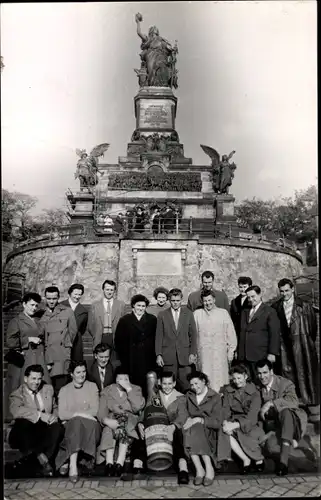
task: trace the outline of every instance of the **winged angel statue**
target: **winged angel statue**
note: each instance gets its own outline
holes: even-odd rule
[[[110,145],[106,143],[104,143],[94,147],[90,153],[90,155],[88,155],[85,149],[76,149],[76,153],[80,158],[77,164],[77,170],[75,174],[75,179],[79,178],[80,182],[80,191],[82,191],[86,188],[89,192],[92,187],[97,185],[98,181],[98,175],[97,175],[99,171],[97,158],[103,156],[105,152],[106,152]]]
[[[221,160],[218,152],[214,149],[205,145],[201,145],[201,147],[206,154],[210,157],[212,161],[213,173],[213,189],[215,193],[224,194],[228,194],[229,189],[232,184],[235,169],[237,168],[234,162],[230,163],[229,161],[235,153],[233,150],[229,155],[223,155]]]

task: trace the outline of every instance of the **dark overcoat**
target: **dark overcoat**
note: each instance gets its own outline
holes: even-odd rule
[[[81,304],[79,302],[76,307],[73,312],[74,312],[78,330],[71,349],[71,361],[83,361],[83,344],[82,337],[86,331],[87,327],[88,319],[88,309]],[[65,300],[60,303],[67,307],[71,307],[68,299]]]
[[[240,423],[240,428],[235,430],[233,434],[236,439],[247,456],[253,460],[257,461],[263,459],[259,443],[264,436],[264,432],[261,425],[259,425],[259,413],[261,406],[261,398],[260,393],[253,383],[247,383],[243,389],[239,389],[235,388],[231,385],[226,386],[223,392],[223,411],[223,421],[236,422]],[[231,452],[229,436],[221,430],[219,434],[219,447],[218,456],[219,460],[224,460],[230,458]]]
[[[296,296],[295,298],[289,327],[285,316],[282,298],[271,306],[276,310],[281,326],[281,354],[280,359],[281,369],[280,371],[283,376],[291,380],[294,384],[298,395],[304,404],[312,405],[316,405],[320,404],[320,370],[315,342],[317,334],[317,323],[316,316],[313,306]]]
[[[249,319],[250,310],[246,309],[242,311],[241,320],[241,325],[237,356],[239,360],[244,360],[254,362],[258,361],[267,357],[268,354],[279,355],[280,347],[280,324],[275,309],[263,303],[262,303],[250,320]]]
[[[155,316],[145,312],[139,321],[133,312],[121,317],[116,328],[115,339],[115,346],[116,352],[122,366],[124,366],[128,371],[131,383],[140,386],[143,391],[146,396],[146,374],[150,371],[155,371],[156,367],[155,342],[155,337],[157,320]]]
[[[239,339],[241,324],[241,314],[243,310],[252,308],[251,307],[248,298],[246,297],[243,303],[241,302],[242,296],[240,293],[238,296],[231,301],[230,312],[231,318],[233,322],[235,329],[238,340]]]

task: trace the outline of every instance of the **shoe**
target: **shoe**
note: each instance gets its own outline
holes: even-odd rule
[[[202,485],[203,483],[203,477],[201,476],[196,476],[194,479],[193,484],[196,486]]]
[[[77,483],[77,482],[79,478],[78,474],[74,475],[69,475],[69,479],[73,484]]]
[[[114,466],[114,474],[116,477],[120,477],[122,474],[123,470],[123,466],[121,464],[117,463]]]
[[[109,463],[107,465],[106,463],[105,470],[105,476],[108,477],[113,477],[114,475],[114,465]]]
[[[205,476],[203,479],[203,485],[205,486],[209,486],[213,484],[214,480],[214,478],[209,478]]]
[[[54,473],[53,469],[49,463],[49,461],[42,466],[42,473],[44,477],[53,477]]]
[[[263,462],[258,464],[256,463],[254,463],[254,467],[255,471],[259,473],[263,473],[265,469],[265,465],[264,460]]]
[[[139,479],[143,476],[144,476],[143,468],[139,467],[138,469],[138,467],[134,467],[132,473],[133,471],[133,479],[135,480]]]
[[[242,475],[246,475],[250,473],[251,469],[251,464],[247,466],[245,466],[243,465],[241,472]]]
[[[189,476],[187,471],[179,471],[178,474],[178,484],[181,485],[188,485],[189,483]]]
[[[65,464],[63,464],[59,469],[59,474],[62,476],[66,476],[68,474],[69,466],[67,463]]]
[[[275,471],[277,476],[284,476],[288,474],[288,466],[281,462],[276,466],[276,470]]]

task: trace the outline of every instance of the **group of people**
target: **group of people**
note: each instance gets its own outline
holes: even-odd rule
[[[126,304],[116,298],[116,283],[108,278],[102,285],[103,297],[87,310],[80,302],[85,287],[74,283],[68,290],[68,299],[60,302],[59,288],[52,286],[45,289],[45,309],[40,308],[41,298],[37,293],[27,293],[23,299],[23,311],[9,323],[6,340],[8,368],[6,383],[9,410],[13,423],[9,436],[9,445],[22,451],[22,458],[13,465],[18,473],[32,457],[45,475],[53,475],[55,470],[76,482],[81,469],[91,470],[95,464],[104,463],[106,476],[119,476],[123,473],[126,456],[131,455],[134,476],[138,478],[146,465],[145,408],[152,403],[147,377],[153,372],[157,378],[157,402],[164,408],[179,484],[188,484],[192,463],[195,470],[194,484],[211,485],[216,471],[231,457],[239,461],[242,472],[263,471],[265,452],[275,457],[277,475],[287,475],[290,450],[298,446],[311,456],[315,452],[304,439],[307,423],[307,413],[302,405],[310,412],[319,405],[319,366],[315,343],[318,326],[312,306],[295,296],[293,283],[288,279],[279,280],[280,299],[271,306],[263,303],[261,289],[248,277],[239,277],[238,284],[240,293],[230,304],[225,292],[214,289],[214,274],[206,270],[202,275],[202,287],[188,296],[187,306],[182,306],[183,295],[180,289],[159,287],[154,292],[155,304],[150,304],[147,297],[139,293],[131,299],[132,312],[126,314]],[[93,337],[93,361],[89,367],[84,360],[82,338],[86,331]]]

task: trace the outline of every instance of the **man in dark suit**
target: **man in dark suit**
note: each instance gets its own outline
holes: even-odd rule
[[[242,310],[240,334],[237,355],[237,360],[246,362],[250,370],[252,378],[256,379],[255,363],[260,360],[266,358],[272,363],[275,362],[280,350],[280,324],[275,310],[262,302],[261,290],[259,286],[253,285],[247,289],[246,293],[250,303],[251,309]]]
[[[15,449],[19,449],[23,455],[23,459],[15,463],[13,468],[13,472],[19,474],[24,471],[32,456],[35,456],[42,468],[43,475],[49,477],[53,476],[53,468],[54,458],[61,440],[63,436],[64,430],[63,426],[58,422],[57,407],[55,402],[53,386],[48,384],[43,384],[43,379],[44,371],[41,365],[30,365],[25,369],[24,383],[10,395],[10,411],[14,419],[14,423],[9,435],[8,440],[11,447]]]
[[[94,361],[88,372],[88,380],[97,384],[97,386],[100,393],[105,387],[114,383],[114,370],[112,365],[110,361],[111,349],[109,345],[101,343],[97,345],[94,349]]]
[[[106,279],[102,285],[103,295],[102,299],[92,304],[89,314],[88,321],[88,331],[93,338],[93,349],[100,343],[105,343],[112,347],[112,351],[111,361],[115,368],[118,363],[114,348],[114,341],[116,329],[119,319],[125,314],[125,303],[115,298],[116,292],[116,284],[113,280]]]
[[[230,307],[228,298],[224,290],[220,291],[213,288],[214,280],[214,274],[210,271],[203,271],[201,278],[202,285],[200,289],[191,293],[188,298],[187,307],[193,312],[197,309],[203,308],[203,304],[201,294],[203,290],[213,290],[215,294],[215,303],[216,307],[223,308],[227,310],[230,314]]]
[[[186,307],[181,307],[183,295],[180,289],[172,289],[169,293],[170,308],[164,311],[159,313],[157,320],[156,337],[155,341],[156,361],[158,366],[174,373],[176,377],[178,387],[182,392],[186,392],[189,388],[189,383],[186,376],[191,372],[191,365],[196,363],[196,355],[197,349],[196,345],[197,331],[193,313]]]
[[[64,306],[69,307],[73,310],[75,317],[77,325],[78,331],[73,343],[71,350],[71,361],[83,361],[83,346],[82,337],[86,331],[88,320],[88,311],[80,302],[81,297],[84,293],[84,286],[81,284],[72,284],[68,290],[69,298],[61,302]]]
[[[233,322],[235,329],[238,340],[239,339],[241,323],[241,314],[244,309],[250,309],[251,307],[249,303],[249,300],[246,294],[246,290],[252,285],[252,280],[250,277],[242,276],[238,278],[238,286],[240,293],[238,296],[231,301],[230,312],[231,318]]]

